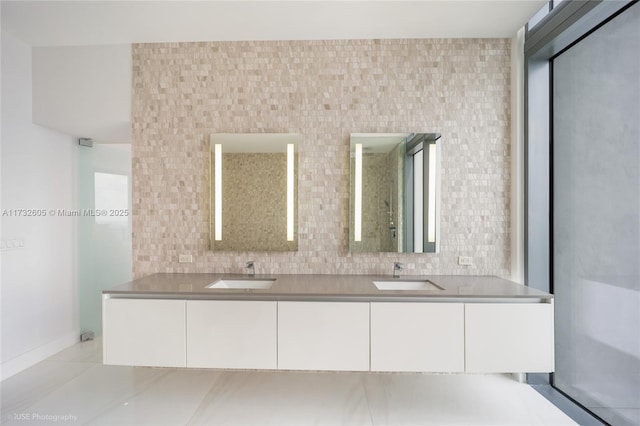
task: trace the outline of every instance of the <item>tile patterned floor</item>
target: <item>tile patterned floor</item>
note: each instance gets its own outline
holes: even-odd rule
[[[299,425],[576,425],[573,421],[531,388],[505,375],[443,375],[229,371],[105,366],[101,364],[101,344],[99,340],[75,345],[1,383],[1,424],[6,425]]]

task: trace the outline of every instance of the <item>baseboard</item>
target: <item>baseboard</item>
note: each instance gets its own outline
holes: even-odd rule
[[[78,342],[79,340],[79,332],[71,332],[64,336],[51,342],[36,348],[12,359],[2,363],[0,369],[0,382],[32,366]]]

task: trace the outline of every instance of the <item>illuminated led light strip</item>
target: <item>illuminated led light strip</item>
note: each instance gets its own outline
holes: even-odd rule
[[[294,144],[287,144],[287,241],[294,241],[294,159]]]
[[[355,144],[355,185],[354,226],[354,240],[358,242],[362,241],[362,152],[363,144]]]
[[[221,144],[215,144],[214,155],[215,171],[214,186],[215,184],[214,217],[214,238],[217,242],[222,240],[222,148]]]
[[[423,164],[425,152],[423,148],[414,155],[414,201],[413,205],[414,209],[414,247],[413,252],[418,253],[424,253],[424,216],[424,193],[424,168]]]
[[[436,165],[437,147],[435,143],[431,143],[429,146],[429,169],[428,173],[429,177],[428,186],[428,222],[427,237],[429,243],[435,242],[436,238]]]

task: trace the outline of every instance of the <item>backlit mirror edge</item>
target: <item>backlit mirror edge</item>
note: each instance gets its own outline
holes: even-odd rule
[[[208,247],[210,251],[221,252],[268,252],[280,253],[295,252],[299,250],[298,229],[299,219],[298,196],[300,177],[299,168],[299,159],[296,155],[299,149],[299,144],[302,140],[302,135],[298,133],[210,133],[209,138],[209,146],[208,151],[209,163],[208,182],[210,207],[208,216],[209,230]],[[233,250],[216,250],[214,241],[222,238],[222,223],[221,200],[216,199],[222,195],[222,177],[217,171],[213,177],[213,170],[221,170],[222,147],[222,143],[216,143],[216,138],[241,138],[245,136],[256,136],[258,135],[268,136],[273,138],[294,139],[295,141],[286,143],[287,169],[286,167],[287,185],[286,191],[287,205],[286,212],[287,216],[286,235],[287,242],[295,242],[295,248],[283,250],[274,249],[270,250],[251,249]],[[219,160],[214,164],[215,158]],[[216,221],[216,215],[220,219]]]
[[[350,133],[350,157],[361,160],[350,161],[351,176],[350,191],[354,191],[350,197],[348,247],[350,254],[366,253],[439,253],[441,246],[441,224],[442,160],[441,133],[417,133]],[[402,165],[403,169],[400,177],[407,183],[406,158],[411,154],[406,151],[406,140],[416,136],[421,136],[423,140],[418,145],[424,145],[422,142],[428,143],[428,147],[425,151],[423,162],[425,175],[422,181],[426,187],[431,189],[421,203],[424,207],[421,215],[424,219],[424,226],[421,235],[422,249],[407,251],[409,245],[413,246],[413,235],[409,238],[407,230],[407,216],[413,217],[413,204],[407,205],[405,201],[407,197],[402,197],[403,210],[402,217],[397,217],[396,221],[399,226],[398,236],[399,242],[396,251],[354,250],[353,243],[357,241],[351,227],[358,230],[354,206],[358,201],[354,193],[358,192],[355,183],[359,181],[362,186],[362,180],[352,168],[357,169],[358,162],[362,171],[362,156],[364,150],[361,143],[358,157],[355,139],[376,137],[385,138],[403,135],[404,139],[401,143],[404,148]],[[362,200],[360,199],[360,236],[362,241]],[[399,192],[408,189],[403,185]],[[410,176],[413,177],[413,170],[410,170]],[[360,198],[363,191],[359,190]]]

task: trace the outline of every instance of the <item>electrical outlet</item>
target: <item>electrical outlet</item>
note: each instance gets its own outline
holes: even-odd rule
[[[473,264],[473,258],[469,256],[459,256],[458,260],[458,264],[460,265],[467,266],[472,266]]]
[[[188,254],[182,254],[180,255],[179,256],[179,263],[191,263],[193,262],[192,255]]]

